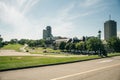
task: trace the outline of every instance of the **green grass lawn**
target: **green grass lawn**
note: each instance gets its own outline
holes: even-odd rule
[[[108,54],[109,57],[118,56],[120,56],[120,53],[112,53]]]
[[[9,44],[7,45],[6,45],[1,49],[10,50],[20,51],[20,48],[24,46],[23,45],[17,44]]]
[[[89,56],[75,57],[47,57],[43,56],[45,57],[35,56],[37,57],[33,56],[35,57],[31,56],[13,56],[15,57],[11,56],[0,56],[0,70],[10,69],[15,68],[19,68],[31,66],[35,66],[49,64],[61,63],[66,62],[76,61],[85,60],[99,58],[101,58],[96,55],[91,55],[93,56]],[[110,58],[112,56],[120,56],[120,53],[116,53],[112,54],[109,54]]]
[[[36,56],[38,57],[33,56],[35,57],[29,56],[22,56],[16,57],[18,56],[14,57],[16,56],[13,57],[7,56],[0,56],[0,70],[9,69],[14,68],[18,68],[30,66],[35,66],[39,65],[52,64],[59,63],[68,62],[82,60],[90,59],[94,58],[98,58],[98,56],[91,56],[77,57],[40,57]]]

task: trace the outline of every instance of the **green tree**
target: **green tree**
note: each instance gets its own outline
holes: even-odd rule
[[[71,42],[67,43],[65,46],[65,49],[70,52],[74,51],[74,53],[76,49],[75,44],[76,43],[69,43]]]
[[[67,51],[71,51],[71,43],[67,43],[65,46],[65,48]]]
[[[76,43],[76,49],[81,51],[81,53],[83,49],[84,51],[85,47],[85,43],[82,41],[78,43]]]
[[[35,41],[36,40],[29,40],[28,45],[31,47],[35,47],[36,46]]]
[[[120,52],[120,39],[116,37],[114,37],[110,38],[107,42],[108,46],[116,52]]]
[[[10,42],[12,44],[14,44],[18,43],[18,40],[16,39],[11,39]]]
[[[76,50],[76,45],[75,47],[76,43],[71,43],[70,46],[70,51],[71,49],[74,53]]]
[[[22,39],[18,41],[18,43],[23,45],[26,44],[27,44],[31,47],[44,47],[45,45],[45,40],[42,39],[38,40],[32,40],[26,39]]]
[[[0,37],[0,48],[3,47],[3,38]]]
[[[95,53],[100,50],[103,50],[104,48],[104,47],[101,40],[97,38],[94,37],[89,39],[86,41],[86,46],[87,50],[91,51],[95,51]]]
[[[45,47],[45,40],[44,39],[40,39],[39,41],[39,45],[42,47]]]
[[[59,49],[64,51],[66,44],[66,42],[61,42],[59,46]]]
[[[22,39],[18,41],[18,43],[23,45],[28,43],[30,41],[27,39]]]

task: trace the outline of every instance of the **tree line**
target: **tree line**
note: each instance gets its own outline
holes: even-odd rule
[[[107,51],[108,52],[120,52],[120,38],[116,37],[111,38],[105,42],[101,41],[100,39],[96,37],[93,37],[88,39],[83,38],[83,40],[79,41],[81,40],[75,39],[68,39],[70,40],[66,42],[62,42],[58,45],[58,49],[60,49],[62,51],[66,52],[79,53],[86,54],[84,53],[93,54],[93,53],[96,54]],[[0,37],[0,48],[4,46],[4,45],[11,44],[16,44],[16,43],[24,45],[24,44],[28,44],[29,47],[45,47],[50,44],[52,44],[53,47],[54,45],[54,49],[57,49],[56,43],[53,43],[53,42],[42,39],[38,40],[23,39],[17,40],[19,39],[12,39],[9,41],[3,41],[3,39],[4,38]]]
[[[66,42],[61,42],[59,46],[59,49],[65,52],[79,53],[78,54],[80,53],[83,54],[96,54],[101,55],[101,53],[105,54],[105,56],[107,52],[120,52],[120,39],[115,37],[113,37],[106,41],[102,41],[98,38],[97,37],[93,37],[91,38],[90,38],[84,41],[74,42],[76,41],[72,42],[74,41]]]
[[[4,45],[11,44],[19,44],[23,45],[26,44],[30,47],[44,47],[45,45],[45,40],[42,39],[38,40],[24,39],[19,39],[21,40],[16,39],[12,39],[9,41],[3,41],[3,38],[0,38],[0,47],[3,47]]]

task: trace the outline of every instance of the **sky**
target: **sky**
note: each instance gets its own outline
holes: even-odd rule
[[[109,15],[111,15],[111,19],[116,21],[117,23],[117,32],[119,37],[120,35],[120,0],[0,0],[0,34],[1,34],[3,39],[5,40],[16,39],[14,38],[21,39],[42,39],[42,35],[43,31],[46,27],[47,26],[51,26],[52,28],[52,32],[53,36],[60,36],[72,38],[72,37],[76,37],[80,38],[83,36],[97,36],[98,34],[98,30],[101,30],[102,32],[102,39],[104,36],[104,22],[108,20],[109,20]]]

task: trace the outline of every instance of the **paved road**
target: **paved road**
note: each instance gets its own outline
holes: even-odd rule
[[[95,60],[88,61],[82,62],[73,63],[69,64],[60,65],[52,66],[42,67],[26,69],[10,71],[0,72],[0,80],[120,80],[120,56],[116,56],[118,57],[107,58]]]

